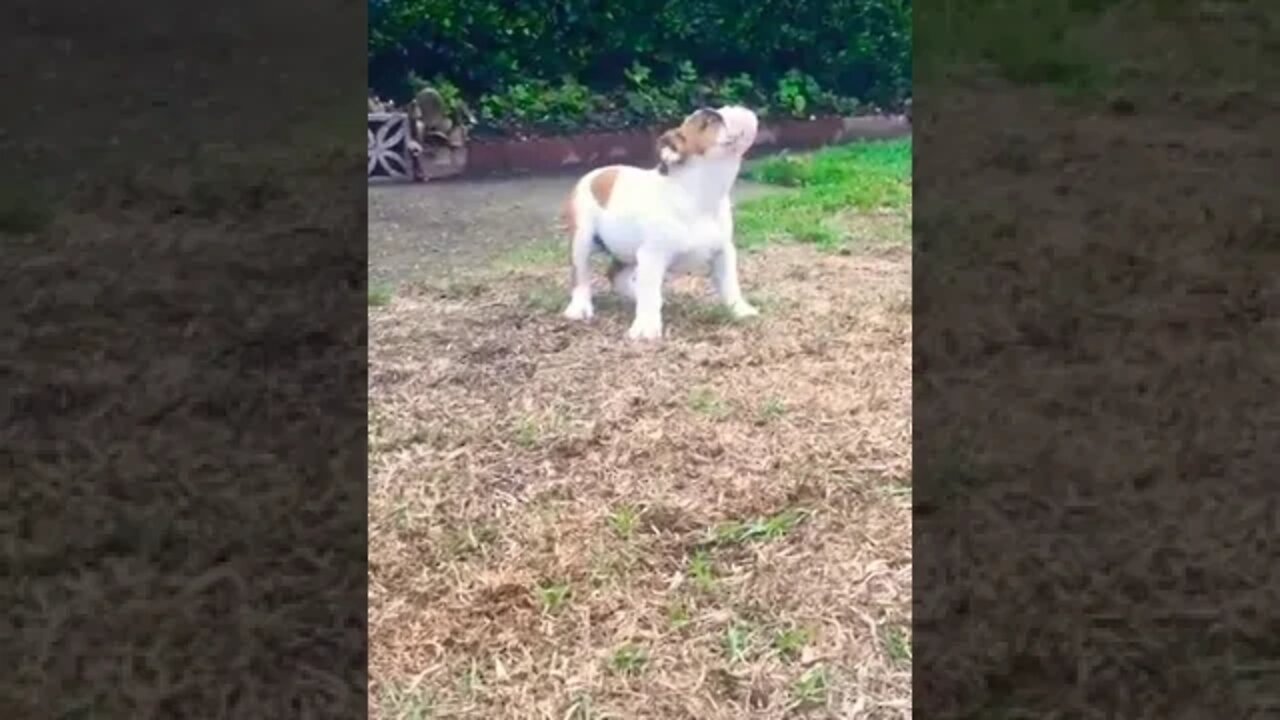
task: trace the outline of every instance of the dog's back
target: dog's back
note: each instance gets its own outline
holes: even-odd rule
[[[652,222],[666,210],[663,196],[663,178],[654,170],[622,165],[614,165],[596,169],[585,174],[575,185],[564,205],[562,217],[570,238],[581,232],[590,232],[595,243],[616,257],[626,260],[633,258],[635,247],[639,244],[642,222]]]

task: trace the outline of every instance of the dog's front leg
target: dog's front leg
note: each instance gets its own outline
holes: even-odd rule
[[[633,340],[655,340],[661,337],[663,328],[662,313],[663,300],[662,287],[669,259],[665,254],[654,250],[642,249],[637,255],[637,261],[635,267],[635,294],[636,306],[634,319],[627,336]]]
[[[714,257],[712,264],[712,277],[718,293],[723,303],[728,307],[735,318],[741,319],[758,315],[758,311],[746,301],[742,294],[737,273],[737,258],[735,246],[729,241]]]

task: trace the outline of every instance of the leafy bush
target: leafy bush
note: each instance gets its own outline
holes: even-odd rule
[[[380,95],[405,100],[419,77],[445,77],[477,112],[481,125],[494,129],[550,130],[663,121],[707,102],[740,102],[794,116],[848,111],[862,103],[894,108],[909,94],[911,70],[911,0],[726,0],[693,4],[666,0],[614,4],[596,0],[369,0],[369,82]]]

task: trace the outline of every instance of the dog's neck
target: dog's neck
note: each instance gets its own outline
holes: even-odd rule
[[[741,164],[741,158],[705,160],[696,164],[672,168],[667,171],[666,176],[679,192],[691,201],[696,210],[710,212],[715,211],[731,189],[737,177]]]

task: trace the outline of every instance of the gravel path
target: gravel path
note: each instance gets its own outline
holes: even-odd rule
[[[370,186],[368,193],[369,274],[371,282],[392,284],[446,273],[452,268],[483,262],[521,245],[555,236],[559,208],[578,174],[566,175]],[[740,180],[734,191],[735,198],[742,199],[773,192],[772,188]]]

